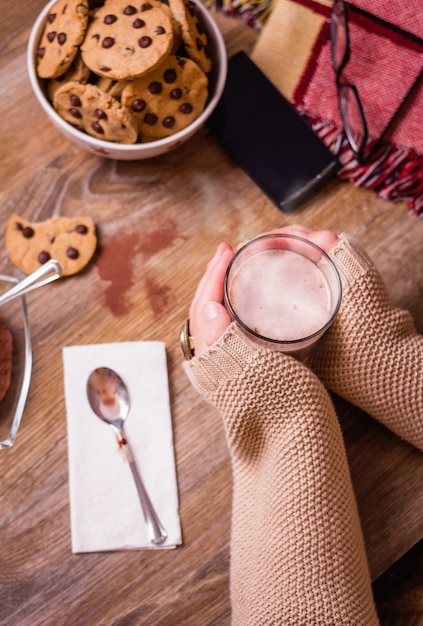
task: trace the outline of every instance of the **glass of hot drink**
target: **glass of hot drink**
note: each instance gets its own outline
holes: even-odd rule
[[[299,236],[284,234],[267,234],[253,239],[239,249],[231,260],[225,276],[224,287],[224,303],[231,316],[249,337],[267,347],[301,356],[307,353],[333,322],[340,307],[342,291],[341,282],[337,269],[328,255],[315,244]]]

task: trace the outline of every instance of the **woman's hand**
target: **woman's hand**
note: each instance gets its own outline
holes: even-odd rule
[[[218,247],[216,253],[209,263],[203,276],[198,286],[190,308],[190,333],[194,338],[194,350],[195,356],[199,355],[209,348],[213,343],[219,339],[231,322],[231,318],[223,304],[224,279],[227,268],[234,253],[232,247],[227,243],[221,243]],[[264,234],[291,234],[300,236],[313,242],[327,252],[339,241],[336,234],[328,230],[315,231],[299,225],[272,230]]]
[[[233,254],[233,248],[228,243],[221,243],[218,247],[214,256],[210,261],[198,286],[190,308],[190,333],[194,338],[194,352],[197,357],[214,343],[223,333],[231,322],[229,314],[223,305],[223,290],[225,273]]]

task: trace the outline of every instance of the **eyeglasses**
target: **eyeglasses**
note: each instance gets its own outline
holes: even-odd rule
[[[331,36],[331,48],[332,62],[335,73],[335,80],[338,92],[339,110],[347,139],[353,152],[361,162],[364,157],[363,152],[368,140],[368,129],[358,91],[355,85],[342,81],[342,73],[350,58],[350,46],[348,22],[348,10],[344,0],[334,0],[331,16],[330,32]]]
[[[331,15],[330,29],[332,62],[335,73],[335,80],[338,92],[339,109],[346,136],[349,144],[358,161],[364,164],[374,161],[381,153],[379,149],[384,147],[382,140],[395,122],[410,96],[423,76],[423,68],[389,122],[377,140],[372,142],[367,146],[369,137],[368,128],[359,94],[356,86],[350,83],[342,81],[342,73],[350,58],[350,43],[348,21],[348,7],[344,0],[334,0]],[[406,34],[409,39],[423,41],[410,33],[401,30],[402,35]],[[369,147],[368,154],[364,154],[365,147]]]

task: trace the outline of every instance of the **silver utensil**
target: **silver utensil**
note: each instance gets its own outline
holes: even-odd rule
[[[87,382],[87,394],[90,405],[95,414],[106,423],[111,426],[115,433],[119,444],[125,451],[133,476],[136,486],[145,521],[148,536],[151,543],[158,545],[166,541],[167,535],[154,509],[137,468],[124,432],[124,422],[128,416],[130,408],[130,399],[128,389],[119,375],[111,369],[105,367],[101,367],[94,370],[90,375]]]
[[[4,304],[15,298],[47,284],[61,277],[62,269],[60,265],[55,259],[50,259],[36,270],[17,283],[7,291],[0,295],[0,305]]]

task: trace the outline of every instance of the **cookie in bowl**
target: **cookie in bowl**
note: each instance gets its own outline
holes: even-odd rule
[[[122,104],[129,109],[137,121],[141,137],[162,138],[184,129],[196,119],[204,108],[208,93],[208,80],[206,75],[197,64],[188,58],[170,55],[159,68],[143,77],[127,82],[122,92],[121,99]]]
[[[126,107],[122,105],[117,99],[92,84],[83,84],[73,81],[64,84],[56,90],[53,100],[53,106],[61,117],[81,130],[97,138],[127,144],[136,143],[138,136],[138,128],[136,120]]]
[[[40,78],[52,79],[62,75],[68,70],[77,54],[84,38],[88,23],[88,0],[57,0],[51,7],[47,13],[42,35],[36,52],[37,66],[37,73]]]
[[[89,24],[87,31],[81,46],[81,52],[84,62],[95,74],[116,79],[122,79],[129,80],[145,74],[153,70],[170,54],[173,44],[173,31],[171,22],[166,12],[156,5],[146,2],[134,5],[129,4],[127,0],[106,0],[104,6],[97,10]]]

